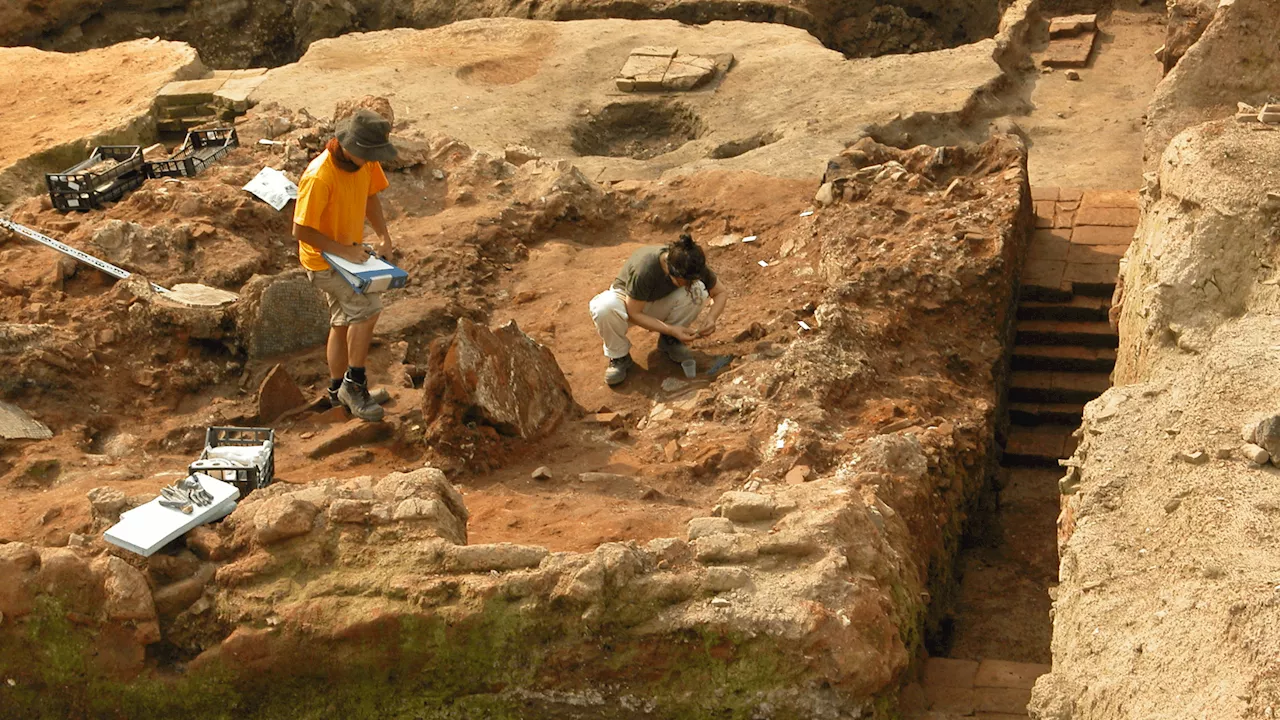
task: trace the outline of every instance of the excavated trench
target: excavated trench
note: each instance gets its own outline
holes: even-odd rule
[[[562,21],[593,19],[667,19],[695,25],[718,21],[742,21],[783,24],[809,31],[825,45],[852,58],[931,51],[960,46],[994,36],[1009,0],[896,0],[892,2],[809,0],[794,4],[774,1],[732,2],[722,0],[658,3],[623,0],[596,2],[589,0],[543,3],[533,0],[496,5],[481,0],[416,2],[359,0],[339,5],[306,0],[271,0],[267,2],[171,0],[167,3],[145,3],[134,0],[83,0],[61,5],[55,15],[35,8],[0,10],[0,45],[28,45],[65,52],[86,50],[135,39],[153,37],[186,42],[197,48],[206,64],[221,69],[280,66],[298,60],[313,41],[349,33],[402,28],[431,29],[464,19],[507,17]]]

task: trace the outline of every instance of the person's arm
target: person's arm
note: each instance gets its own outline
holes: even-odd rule
[[[696,338],[696,334],[684,327],[674,326],[657,319],[644,313],[645,302],[634,298],[628,297],[625,303],[629,322],[650,331],[675,337],[683,342],[689,342]]]
[[[707,337],[715,331],[718,319],[722,315],[727,303],[728,295],[722,282],[717,282],[708,293],[712,304],[711,309],[697,331],[697,337]]]
[[[336,242],[317,230],[294,223],[293,228],[293,236],[299,241],[310,245],[320,252],[332,254],[354,263],[363,263],[368,257],[368,250],[361,245],[349,245]]]
[[[394,248],[385,220],[383,208],[378,195],[369,195],[366,205],[366,217],[369,223],[381,241],[377,249],[379,255],[390,258]]]

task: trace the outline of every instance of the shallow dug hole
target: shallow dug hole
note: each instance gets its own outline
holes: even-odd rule
[[[673,151],[702,135],[706,126],[693,110],[683,103],[660,101],[642,101],[610,104],[595,114],[582,119],[571,128],[573,150],[582,156],[628,157],[639,160],[647,160]]]

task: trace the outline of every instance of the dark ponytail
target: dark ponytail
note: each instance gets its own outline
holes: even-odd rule
[[[669,272],[672,277],[689,280],[701,279],[706,272],[706,260],[704,252],[695,242],[689,233],[680,234],[679,239],[669,244],[667,250],[667,264]]]

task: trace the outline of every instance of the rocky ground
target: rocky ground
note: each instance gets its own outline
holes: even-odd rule
[[[1027,22],[1028,2],[1006,12],[1001,32],[932,12],[841,6],[844,41],[820,31],[833,9],[659,4],[628,12],[713,23],[465,21],[442,29],[385,31],[314,43],[298,63],[270,71],[239,127],[243,146],[196,180],[151,181],[112,208],[86,215],[56,214],[38,195],[41,172],[69,165],[88,143],[140,141],[154,136],[150,104],[161,84],[202,72],[192,52],[179,45],[137,42],[84,55],[52,56],[28,49],[0,49],[16,94],[45,88],[47,100],[11,106],[12,147],[0,145],[0,202],[14,218],[165,285],[202,283],[241,295],[228,308],[188,309],[153,293],[142,278],[120,284],[17,238],[3,238],[0,290],[2,397],[53,430],[53,439],[0,444],[0,708],[19,716],[133,718],[233,707],[242,715],[646,717],[729,710],[760,717],[894,717],[898,687],[918,675],[925,637],[950,613],[956,568],[967,568],[969,604],[1012,608],[1013,593],[973,604],[974,589],[1022,555],[1008,544],[953,562],[967,516],[991,506],[1003,378],[1023,243],[1031,224],[1028,174],[1036,185],[1137,188],[1139,109],[1163,68],[1149,53],[1162,38],[1189,48],[1157,91],[1146,152],[1192,126],[1148,177],[1142,236],[1128,253],[1117,380],[1130,385],[1090,406],[1076,463],[1064,486],[1062,586],[1055,592],[1054,669],[1034,692],[1034,717],[1269,716],[1268,589],[1261,550],[1226,553],[1243,535],[1266,547],[1266,485],[1223,489],[1243,473],[1267,474],[1246,458],[1238,425],[1274,413],[1266,404],[1270,132],[1205,119],[1266,98],[1267,69],[1217,84],[1213,68],[1252,63],[1271,68],[1245,30],[1265,20],[1263,0],[1237,0],[1196,45],[1197,8],[1176,11],[1166,36],[1157,14],[1129,6],[1103,16],[1103,43],[1079,82],[1031,65],[1043,42],[1044,23]],[[318,401],[325,378],[323,311],[296,269],[287,219],[238,189],[264,164],[297,176],[331,132],[336,102],[374,91],[388,97],[361,101],[395,118],[403,155],[385,198],[412,286],[391,294],[369,365],[376,383],[387,385],[389,421],[354,423]],[[697,347],[701,366],[733,354],[731,368],[689,383],[647,337],[636,338],[640,371],[616,391],[600,382],[604,364],[584,307],[634,248],[691,230],[734,295],[718,334]],[[148,562],[111,549],[99,534],[125,509],[152,496],[186,468],[211,424],[270,423],[279,434],[278,483]],[[272,45],[262,35],[202,31],[200,12],[172,25],[174,38],[198,32],[211,63],[279,63],[317,39],[348,29],[356,7],[254,5],[230,19],[233,28],[296,27]],[[154,18],[142,7],[28,5],[0,9],[1,26],[48,46],[79,46],[121,37]],[[727,73],[694,93],[645,96],[620,92],[611,80],[633,47],[677,44],[683,52],[735,58]],[[1008,539],[1043,516],[1043,495],[1017,483],[997,524]],[[456,8],[561,19],[618,14],[616,6]],[[766,20],[816,31],[820,40],[852,57],[994,39],[932,53],[847,61],[798,29],[720,20]],[[412,17],[389,5],[359,28],[437,25],[438,8]],[[966,654],[990,654],[973,615],[959,637]],[[662,134],[611,123],[619,118],[661,118]],[[1016,660],[1043,661],[1041,642],[1021,642]],[[969,691],[1026,691],[970,677]],[[42,83],[44,62],[65,64],[59,83]],[[1215,663],[1192,664],[1187,646],[1214,653]]]
[[[392,295],[369,367],[392,387],[391,420],[372,425],[305,408],[276,419],[278,487],[256,494],[222,525],[147,563],[110,551],[97,534],[121,512],[172,480],[200,448],[206,425],[263,422],[276,394],[256,390],[273,371],[317,396],[324,382],[323,319],[294,308],[283,325],[276,313],[298,285],[286,218],[237,189],[266,162],[298,174],[331,126],[304,113],[263,107],[239,123],[244,147],[195,180],[153,180],[105,212],[63,216],[38,197],[19,204],[13,217],[167,286],[193,281],[242,294],[230,309],[194,310],[173,306],[137,280],[113,285],[26,242],[7,242],[6,397],[51,427],[54,439],[5,445],[4,518],[7,658],[54,647],[37,628],[64,634],[76,673],[149,678],[103,696],[161,711],[153,686],[181,666],[222,678],[259,667],[227,662],[248,652],[272,663],[315,648],[302,637],[322,626],[334,658],[350,669],[366,663],[350,639],[388,632],[428,651],[440,641],[431,626],[448,618],[507,634],[515,611],[543,641],[508,651],[533,675],[491,674],[408,702],[510,703],[513,692],[532,692],[550,714],[586,691],[610,714],[639,696],[674,709],[706,702],[671,685],[669,671],[704,685],[714,672],[735,674],[718,705],[757,707],[763,702],[819,716],[892,701],[892,685],[919,648],[930,588],[944,581],[966,508],[975,503],[990,468],[1003,340],[1030,207],[1021,144],[1008,138],[977,148],[894,150],[865,139],[830,163],[822,207],[803,215],[818,184],[728,171],[598,186],[568,163],[479,153],[451,138],[408,133],[387,199],[391,224],[415,284]],[[682,382],[643,339],[636,348],[643,370],[617,393],[599,382],[603,364],[585,305],[636,246],[668,240],[684,226],[704,241],[735,305],[700,358],[733,353],[736,364],[712,381]],[[593,630],[640,658],[658,637],[677,646],[707,632],[719,634],[709,658],[700,643],[665,659],[671,669],[619,684],[596,663],[542,677],[599,644],[580,635],[596,616],[615,619]],[[7,700],[32,709],[62,677],[25,664],[5,667],[18,684]],[[216,693],[267,713],[244,674]],[[326,702],[349,708],[397,685],[388,680]],[[94,699],[69,696],[62,713],[92,713]],[[517,369],[523,378],[507,402],[493,395]],[[791,667],[783,678],[743,657]],[[422,668],[423,657],[409,654],[400,669]],[[543,464],[550,479],[529,478]],[[971,312],[976,296],[990,312]]]

